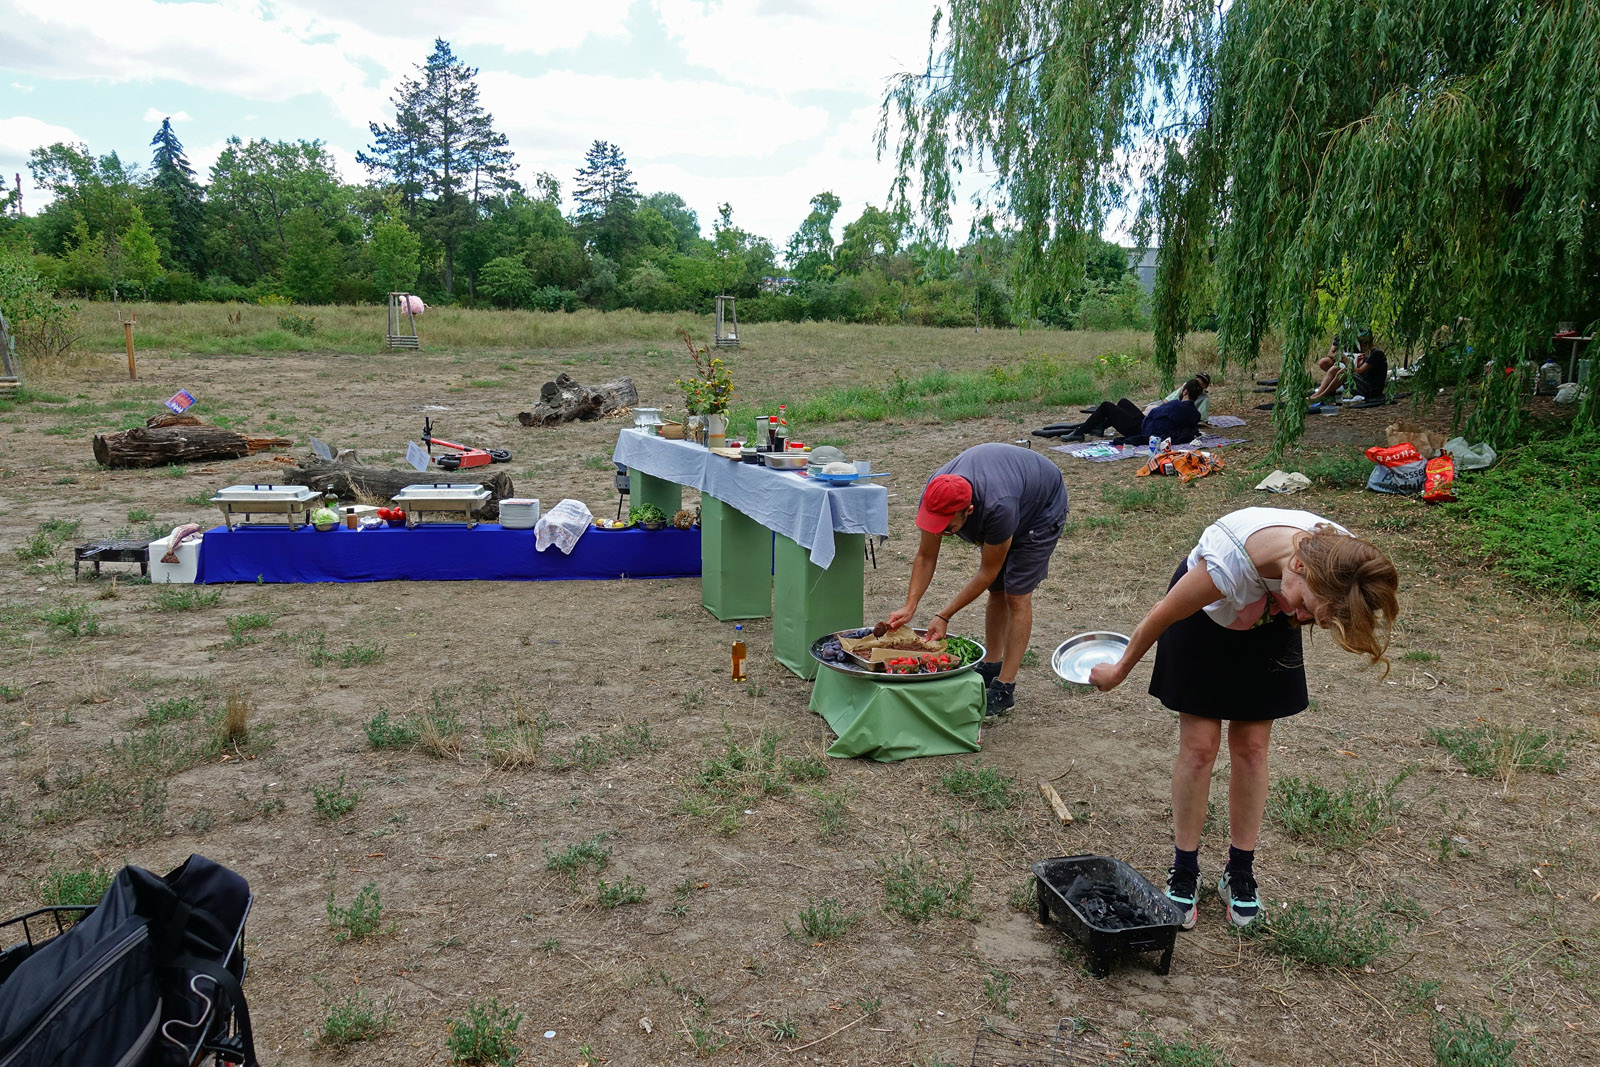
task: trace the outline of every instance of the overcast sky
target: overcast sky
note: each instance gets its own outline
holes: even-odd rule
[[[348,183],[367,179],[354,154],[370,142],[368,122],[393,123],[393,87],[426,59],[437,36],[480,73],[481,102],[511,143],[526,187],[541,169],[558,176],[569,212],[574,173],[596,138],[620,145],[642,193],[676,191],[697,213],[708,234],[719,202],[732,203],[735,223],[782,246],[808,211],[809,198],[827,189],[841,198],[840,223],[887,199],[892,168],[877,161],[873,137],[887,77],[925,66],[934,0],[461,0],[455,3],[360,0],[0,0],[0,172],[9,186],[20,171],[28,213],[43,205],[25,167],[29,150],[58,141],[83,142],[96,156],[116,151],[123,160],[149,166],[151,136],[168,115],[202,182],[227,137],[325,141]]]

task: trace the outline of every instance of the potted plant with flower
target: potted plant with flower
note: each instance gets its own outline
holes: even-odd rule
[[[728,414],[734,393],[731,371],[721,357],[711,356],[706,346],[696,348],[686,331],[680,331],[694,361],[696,373],[693,377],[677,379],[676,383],[684,395],[686,409],[690,416],[703,416],[706,430],[706,443],[708,447],[721,447],[725,444]]]

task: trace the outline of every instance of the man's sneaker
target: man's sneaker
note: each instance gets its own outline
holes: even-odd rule
[[[1194,928],[1197,921],[1198,871],[1179,871],[1175,868],[1168,868],[1165,895],[1178,906],[1182,913],[1181,928],[1186,931]]]
[[[1005,714],[1014,706],[1014,695],[1015,683],[1004,683],[997,680],[989,684],[986,691],[986,706],[985,717],[990,718]]]
[[[1256,883],[1252,873],[1243,871],[1225,871],[1218,884],[1218,892],[1225,904],[1229,920],[1237,927],[1245,927],[1255,920],[1260,910]]]

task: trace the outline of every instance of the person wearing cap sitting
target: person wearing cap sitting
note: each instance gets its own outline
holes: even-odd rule
[[[944,536],[955,536],[981,547],[978,571],[927,623],[927,639],[943,639],[955,614],[988,592],[985,608],[985,658],[976,668],[986,682],[986,715],[997,715],[1014,706],[1015,678],[1032,632],[1032,593],[1044,579],[1069,508],[1062,473],[1049,458],[1012,444],[988,443],[970,447],[939,469],[925,486],[915,520],[920,533],[906,602],[886,620],[892,628],[910,623],[935,573]]]
[[[1357,336],[1359,350],[1354,360],[1354,373],[1350,378],[1352,394],[1370,400],[1383,400],[1386,391],[1388,373],[1387,358],[1383,350],[1375,347],[1373,334],[1370,328],[1362,327]],[[1330,345],[1328,356],[1319,360],[1317,366],[1325,374],[1320,384],[1308,397],[1309,402],[1316,403],[1334,392],[1345,382],[1347,375],[1345,364],[1338,351],[1339,343],[1337,336]]]

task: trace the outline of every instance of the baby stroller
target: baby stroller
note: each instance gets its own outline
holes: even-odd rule
[[[40,908],[0,923],[0,980],[0,1064],[52,1067],[95,1063],[134,1067],[256,1066],[249,1015],[241,987],[248,965],[243,950],[243,932],[253,898],[243,877],[196,854],[164,878],[138,867],[124,867],[98,904]]]

